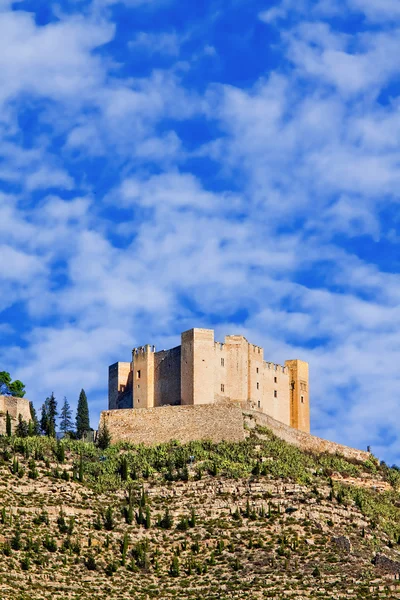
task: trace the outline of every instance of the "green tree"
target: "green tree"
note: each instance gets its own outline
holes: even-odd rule
[[[30,408],[30,412],[31,418],[29,425],[30,426],[29,433],[30,435],[34,436],[38,436],[40,433],[40,425],[38,420],[36,411],[32,402],[29,403]]]
[[[42,406],[41,415],[40,427],[44,435],[46,435],[49,437],[55,437],[56,433],[57,404],[56,399],[53,392],[51,396],[46,398],[46,400]]]
[[[171,529],[173,525],[173,519],[171,515],[170,514],[168,507],[167,507],[163,517],[159,519],[158,526],[164,529]]]
[[[111,506],[110,506],[106,509],[104,517],[104,526],[107,531],[111,531],[115,526],[115,522],[113,512],[113,510]]]
[[[69,404],[66,397],[64,397],[64,401],[61,409],[60,416],[60,430],[65,434],[73,429],[72,412]]]
[[[55,437],[56,433],[56,418],[58,413],[57,410],[57,403],[53,391],[51,395],[48,399],[48,422],[49,422],[48,426],[49,428],[48,433],[49,437]]]
[[[25,438],[28,436],[28,422],[24,421],[21,414],[19,414],[18,417],[18,423],[15,432],[16,437]]]
[[[100,427],[98,434],[97,441],[97,446],[101,449],[105,450],[104,449],[108,448],[111,442],[111,435],[105,422],[103,422]]]
[[[40,428],[43,435],[48,435],[49,424],[48,407],[47,399],[43,404],[41,408]]]
[[[12,396],[20,398],[24,397],[26,392],[25,390],[25,386],[20,380],[16,380],[11,383],[10,389]]]
[[[0,393],[6,393],[7,395],[11,395],[15,397],[20,397],[20,398],[24,397],[25,393],[25,385],[19,380],[12,381],[10,374],[3,370],[0,374]]]
[[[11,417],[8,411],[7,410],[6,417],[6,434],[9,438],[12,434],[12,428]]]
[[[90,425],[89,412],[87,398],[85,391],[82,389],[80,393],[77,409],[76,418],[76,426],[77,438],[81,439],[85,431],[90,430]]]
[[[173,577],[178,577],[179,575],[179,560],[177,556],[174,556],[169,569],[169,575]]]

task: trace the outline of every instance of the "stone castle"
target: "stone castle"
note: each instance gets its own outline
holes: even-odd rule
[[[265,361],[262,348],[250,343],[241,335],[226,336],[224,343],[214,342],[214,330],[202,329],[192,329],[181,334],[181,345],[172,349],[156,352],[154,346],[147,345],[133,350],[131,362],[119,362],[109,366],[109,412],[118,409],[149,409],[168,406],[230,405],[263,413],[283,424],[306,433],[310,433],[309,388],[308,363],[300,360],[287,360],[284,366]]]

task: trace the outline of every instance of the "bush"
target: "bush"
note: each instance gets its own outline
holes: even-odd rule
[[[179,560],[177,556],[174,556],[169,569],[169,575],[173,577],[178,577],[179,575],[180,569]]]
[[[11,540],[11,548],[14,550],[19,551],[22,547],[21,533],[19,527],[16,528],[13,538]]]
[[[46,550],[53,553],[57,551],[57,544],[54,538],[50,537],[49,534],[46,534],[45,538],[43,541],[43,545]]]
[[[8,557],[10,556],[12,551],[11,546],[8,540],[4,542],[3,549],[3,554]]]
[[[110,577],[116,572],[118,567],[116,562],[111,561],[106,565],[105,570],[106,575]]]
[[[107,531],[111,531],[115,526],[115,522],[113,514],[113,508],[109,506],[106,510],[104,517],[104,526]]]
[[[173,519],[169,512],[170,511],[167,507],[163,517],[159,519],[158,524],[159,527],[165,529],[171,529],[173,525]]]
[[[88,570],[93,571],[97,569],[97,566],[96,561],[93,555],[91,554],[87,556],[84,562],[85,565]]]

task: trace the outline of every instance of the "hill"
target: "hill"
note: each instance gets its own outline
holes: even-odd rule
[[[183,446],[174,442],[153,447],[118,444],[103,451],[90,444],[68,440],[59,442],[46,438],[0,438],[0,587],[2,600],[77,599],[147,599],[191,598],[195,599],[322,598],[400,598],[394,573],[400,573],[400,496],[397,491],[400,473],[373,459],[363,463],[351,462],[339,456],[307,454],[275,437],[269,430],[258,427],[243,443],[192,442]]]

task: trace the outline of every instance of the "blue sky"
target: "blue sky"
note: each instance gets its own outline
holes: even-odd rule
[[[106,403],[107,367],[116,360],[129,360],[132,347],[153,342],[160,349],[179,344],[179,332],[192,327],[215,327],[217,340],[235,332],[264,347],[266,359],[277,362],[296,357],[310,361],[313,433],[360,448],[371,445],[376,454],[389,462],[400,462],[399,376],[400,352],[399,202],[400,179],[400,5],[397,0],[205,0],[182,5],[175,0],[74,0],[57,2],[0,0],[0,347],[1,369],[24,381],[37,409],[52,390],[60,402],[65,395],[74,407],[83,386],[91,403],[93,426]]]

